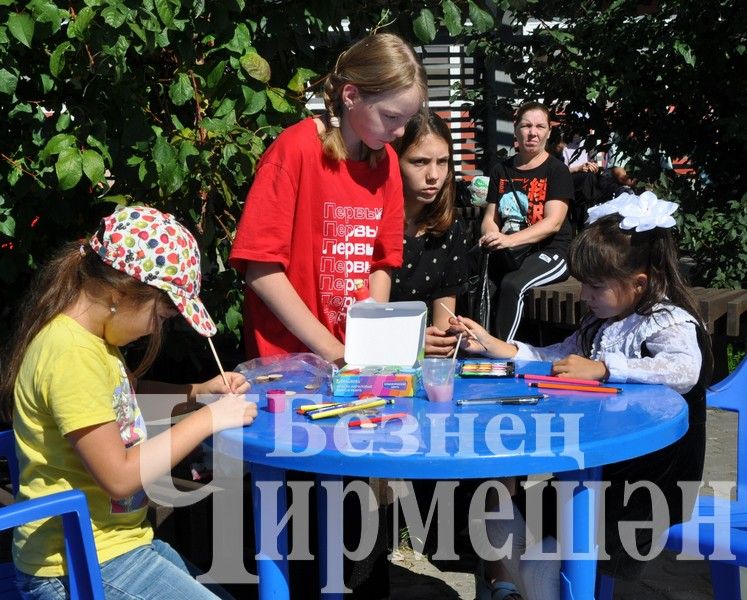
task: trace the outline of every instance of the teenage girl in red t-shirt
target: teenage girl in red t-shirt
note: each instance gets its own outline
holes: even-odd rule
[[[305,120],[285,130],[263,156],[248,196],[231,253],[231,264],[246,274],[245,322],[248,356],[310,351],[332,362],[343,358],[346,307],[350,304],[355,279],[368,278],[371,294],[377,301],[388,301],[391,282],[390,269],[401,265],[403,212],[401,182],[396,156],[388,144],[403,134],[405,125],[421,108],[426,97],[425,71],[409,44],[393,34],[376,34],[359,41],[339,56],[331,73],[325,79],[323,95],[327,114]]]

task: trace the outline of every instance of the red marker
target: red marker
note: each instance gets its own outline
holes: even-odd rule
[[[573,384],[599,386],[600,382],[596,380],[582,379],[572,378],[561,376],[553,376],[529,374],[521,374],[517,376],[526,380],[533,380],[551,382]]]
[[[364,423],[382,423],[394,419],[401,419],[409,415],[407,413],[394,413],[363,419],[353,420],[348,423],[348,427],[360,427]]]
[[[532,382],[528,384],[529,386],[544,389],[550,389],[565,390],[585,392],[608,393],[622,393],[623,389],[615,387],[590,386],[584,385],[572,385],[557,383]]]

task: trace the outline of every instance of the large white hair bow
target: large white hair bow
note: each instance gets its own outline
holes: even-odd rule
[[[638,196],[628,193],[623,193],[609,201],[589,208],[587,223],[591,224],[603,217],[612,214],[618,214],[623,217],[619,228],[628,230],[634,229],[638,232],[647,231],[656,227],[669,228],[676,224],[675,220],[671,215],[678,209],[678,204],[664,200],[658,199],[654,193],[647,191]]]

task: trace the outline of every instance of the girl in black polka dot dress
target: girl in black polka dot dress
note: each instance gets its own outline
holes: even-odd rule
[[[453,353],[457,339],[446,333],[450,315],[447,309],[455,311],[456,297],[465,284],[468,274],[466,259],[467,241],[465,226],[456,216],[454,207],[455,187],[452,140],[448,125],[437,115],[430,111],[416,115],[408,124],[404,134],[394,145],[399,157],[405,203],[405,229],[403,265],[392,272],[391,301],[421,300],[427,303],[431,322],[426,332],[426,354],[447,356]]]

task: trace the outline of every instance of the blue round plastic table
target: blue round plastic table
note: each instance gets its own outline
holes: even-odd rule
[[[529,388],[523,379],[456,379],[453,403],[432,403],[421,394],[413,398],[397,398],[394,404],[383,408],[381,413],[408,412],[404,421],[393,421],[372,429],[349,428],[337,418],[312,421],[290,409],[309,402],[309,394],[301,385],[284,413],[269,414],[261,385],[251,390],[259,395],[259,414],[252,426],[222,432],[215,438],[215,452],[248,462],[254,484],[264,481],[284,481],[285,470],[296,470],[317,474],[317,485],[346,476],[413,479],[489,479],[509,476],[554,473],[564,481],[599,482],[602,466],[656,451],[678,440],[688,429],[688,409],[683,397],[664,385],[613,384],[625,390],[620,395]],[[561,597],[565,600],[593,600],[596,571],[596,549],[584,547],[585,540],[595,539],[597,498],[594,486],[577,486],[571,503],[561,509],[570,517],[562,520],[573,534],[574,559],[561,561]],[[289,599],[287,560],[264,556],[258,547],[259,599]],[[544,391],[549,397],[529,406],[493,405],[457,406],[456,399],[531,394]],[[327,530],[326,515],[320,513],[320,569],[329,576],[327,561],[342,557],[341,536],[323,534]],[[516,361],[518,373],[548,374],[549,363]],[[341,598],[342,581],[327,581],[322,591],[323,598]],[[257,541],[261,540],[262,514],[255,490],[254,517]],[[278,495],[278,515],[285,515],[285,494],[282,485]],[[277,547],[287,552],[286,530],[282,529]]]

